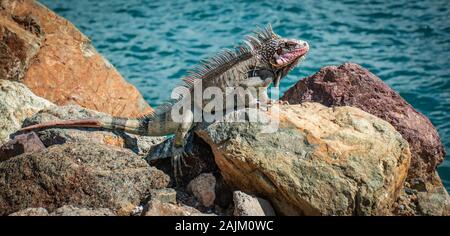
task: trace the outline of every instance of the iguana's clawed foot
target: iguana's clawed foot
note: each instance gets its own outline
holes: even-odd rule
[[[173,170],[175,181],[178,185],[178,181],[181,180],[181,179],[183,175],[182,168],[183,166],[188,167],[190,167],[191,166],[187,164],[185,160],[185,157],[190,155],[190,153],[189,152],[185,152],[183,147],[178,147],[180,148],[173,148],[173,152],[171,162],[173,169]]]

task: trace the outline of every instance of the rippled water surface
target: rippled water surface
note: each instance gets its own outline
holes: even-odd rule
[[[310,43],[311,49],[308,58],[281,83],[282,93],[301,78],[312,74],[323,66],[351,61],[361,64],[377,75],[397,91],[416,108],[429,117],[438,130],[447,150],[450,151],[450,1],[446,0],[419,1],[415,0],[373,1],[352,0],[335,2],[310,0],[292,1],[189,1],[185,0],[175,1],[109,0],[100,1],[82,0],[74,1],[40,0],[46,5],[75,24],[83,32],[90,37],[98,50],[116,66],[123,76],[137,87],[151,105],[156,106],[169,96],[171,90],[186,71],[201,59],[212,55],[221,49],[235,45],[257,25],[272,24],[276,32],[283,36],[304,39]],[[439,167],[439,172],[446,186],[450,190],[450,159]]]

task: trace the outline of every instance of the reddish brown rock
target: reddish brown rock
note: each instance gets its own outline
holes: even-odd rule
[[[18,1],[14,0],[1,0],[0,5],[0,78],[4,77],[8,79],[21,80],[37,95],[45,98],[59,105],[76,104],[99,111],[118,116],[129,116],[133,117],[145,114],[152,110],[135,87],[124,80],[115,68],[95,50],[88,38],[69,22],[35,1],[29,0]]]
[[[3,161],[15,156],[25,153],[31,153],[45,148],[44,144],[41,141],[34,131],[30,133],[22,134],[14,137],[14,139],[9,141],[0,147],[0,161]]]
[[[0,10],[0,79],[5,79],[17,81],[22,78],[27,70],[31,60],[38,52],[40,48],[42,38],[17,24],[12,18]]]
[[[411,163],[408,175],[408,179],[419,178],[426,180],[431,180],[435,178],[435,172],[436,166],[442,162],[445,155],[445,151],[438,134],[436,130],[428,118],[416,110],[401,97],[398,93],[393,90],[380,79],[367,70],[356,64],[350,63],[346,63],[338,67],[334,66],[328,66],[323,68],[315,74],[300,81],[294,86],[287,91],[281,99],[287,101],[292,104],[296,104],[304,102],[318,102],[328,106],[351,106],[356,107],[387,121],[396,128],[409,143],[412,155]]]

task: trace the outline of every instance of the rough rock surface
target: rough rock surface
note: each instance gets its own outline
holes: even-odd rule
[[[162,202],[158,200],[152,200],[147,203],[145,207],[142,215],[145,216],[200,216],[213,215],[211,214],[205,214],[192,207],[180,204],[176,204],[164,202]]]
[[[246,194],[246,193],[239,191],[235,191],[233,194],[234,210],[233,215],[236,216],[275,216],[275,213],[271,205],[267,200]]]
[[[9,135],[21,128],[21,125],[25,118],[30,116],[43,109],[56,106],[48,101],[35,95],[25,86],[21,83],[0,79],[0,145],[1,145],[9,140]]]
[[[175,204],[177,201],[177,194],[175,190],[171,188],[167,188],[163,189],[154,189],[150,191],[149,200],[157,200],[164,203],[171,203]]]
[[[424,184],[420,183],[421,187],[416,186],[412,186],[410,183],[406,182],[404,188],[401,193],[397,201],[394,205],[392,213],[395,215],[404,216],[450,216],[450,198],[445,188],[442,183],[438,180],[435,181],[437,182]]]
[[[327,106],[351,106],[356,107],[387,121],[396,128],[409,143],[412,157],[408,175],[408,179],[417,178],[422,178],[425,180],[431,180],[435,178],[435,172],[436,166],[440,164],[445,156],[445,152],[437,131],[427,117],[417,111],[401,97],[398,93],[393,90],[380,79],[367,70],[356,64],[351,63],[347,63],[340,66],[328,66],[323,68],[315,74],[300,81],[294,86],[287,91],[281,99],[287,101],[291,104],[296,104],[304,102],[317,102]]]
[[[44,208],[38,207],[40,208],[28,208],[11,214],[8,216],[115,216],[114,212],[109,209],[105,208],[94,209],[90,208],[81,208],[69,205],[65,205],[50,213]]]
[[[37,135],[33,132],[24,134],[14,137],[14,139],[9,141],[0,147],[0,161],[3,161],[12,157],[19,155],[23,153],[32,153],[46,148]]]
[[[409,167],[410,155],[408,144],[389,123],[356,108],[348,107],[329,108],[317,103],[305,103],[301,105],[287,106],[272,106],[271,119],[258,122],[217,122],[210,125],[203,131],[196,132],[212,146],[216,162],[225,180],[230,186],[248,193],[263,197],[271,202],[278,213],[285,215],[381,215],[388,214],[401,189]],[[262,133],[267,121],[276,121],[275,111],[279,111],[279,127],[276,133]]]
[[[124,80],[115,68],[95,50],[88,38],[84,35],[72,24],[36,1],[30,0],[1,0],[0,8],[0,78],[19,80],[23,81],[34,93],[59,105],[78,104],[84,107],[119,116],[139,116],[147,113],[152,110],[135,87]]]
[[[95,209],[91,208],[81,208],[69,205],[65,205],[57,209],[50,214],[48,215],[53,216],[115,216],[115,214],[112,210],[105,208],[99,208]]]
[[[44,208],[40,207],[36,208],[27,208],[13,213],[8,216],[47,216],[49,215],[48,211]]]
[[[91,143],[69,143],[61,145],[55,145],[41,151],[30,154],[23,154],[9,159],[0,163],[0,215],[6,215],[26,208],[43,207],[51,211],[64,205],[72,205],[91,208],[108,208],[115,211],[119,215],[128,215],[149,193],[151,189],[165,188],[169,182],[168,176],[153,167],[149,166],[143,159],[130,151]]]
[[[142,211],[140,215],[145,216],[192,216],[213,215],[211,214],[205,214],[193,207],[182,203],[178,198],[178,194],[176,190],[169,188],[164,189],[158,189],[152,190],[145,205],[142,207]]]
[[[427,191],[417,192],[417,204],[418,208],[420,215],[431,216],[450,216],[450,198],[446,190],[442,184],[439,186],[434,186],[434,188]]]
[[[57,144],[61,144],[69,142],[88,142],[126,148],[130,149],[141,156],[145,156],[154,145],[163,141],[165,137],[152,137],[140,136],[129,134],[89,128],[82,128],[78,129],[71,128],[67,129],[59,128],[36,130],[36,132],[43,143],[47,146],[51,146]],[[54,121],[77,119],[99,118],[108,115],[98,112],[86,109],[76,105],[68,105],[70,106],[55,107],[41,111],[33,116],[26,119],[22,124],[26,126]]]
[[[1,10],[0,6],[0,79],[5,79],[18,81],[22,79],[32,59],[35,57],[39,50],[42,43],[42,38],[39,32],[33,31],[33,24],[35,21],[31,17],[25,18],[12,17]],[[24,27],[24,23],[28,23],[28,29]]]
[[[188,191],[192,192],[195,197],[199,200],[202,205],[206,207],[210,207],[214,205],[215,197],[216,197],[215,193],[216,185],[216,179],[212,173],[203,173],[195,178],[189,183],[187,187]]]

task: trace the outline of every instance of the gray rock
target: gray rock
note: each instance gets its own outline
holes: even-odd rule
[[[195,178],[188,184],[187,189],[187,190],[191,192],[203,206],[208,207],[213,207],[216,196],[215,193],[216,183],[216,179],[212,173],[203,173]]]
[[[40,207],[38,208],[29,208],[18,211],[11,214],[8,216],[48,216],[49,214],[47,210],[44,208]]]
[[[65,205],[74,205],[79,207],[96,208],[108,208],[115,211],[119,215],[128,215],[150,193],[151,189],[165,188],[169,182],[169,177],[155,168],[150,166],[140,157],[128,150],[92,143],[68,143],[61,145],[55,145],[41,151],[30,154],[23,154],[9,159],[0,163],[0,215],[6,215],[22,209],[34,207],[44,207],[50,211]]]
[[[450,215],[450,197],[441,182],[440,184],[435,184],[426,191],[420,192],[417,193],[417,207],[420,215],[433,216],[439,216]]]
[[[0,79],[0,145],[1,145],[8,141],[10,135],[20,129],[24,119],[43,109],[54,107],[54,104],[33,94],[26,86],[20,83],[7,80]]]
[[[114,212],[112,210],[105,208],[99,208],[95,209],[91,208],[82,208],[69,205],[66,205],[59,208],[52,212],[49,216],[115,216]]]
[[[275,212],[270,203],[266,200],[258,197],[252,196],[240,191],[235,191],[233,194],[234,209],[233,216],[275,216]]]
[[[162,202],[158,200],[152,200],[147,203],[145,207],[142,215],[145,216],[213,216],[216,214],[205,214],[194,208],[186,205],[181,204],[177,204]]]
[[[28,208],[11,214],[8,216],[116,216],[112,210],[105,208],[100,208],[96,209],[90,208],[83,208],[77,207],[70,205],[65,205],[49,213],[46,209],[41,207],[37,208]]]
[[[177,193],[174,189],[170,188],[166,188],[164,189],[152,189],[150,192],[150,196],[149,200],[157,200],[163,203],[173,203],[173,204],[177,203]]]

